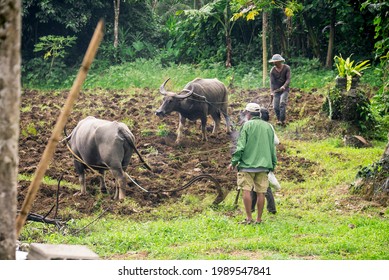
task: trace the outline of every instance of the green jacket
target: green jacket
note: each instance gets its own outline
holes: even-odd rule
[[[252,117],[252,119],[248,121],[242,126],[238,140],[236,149],[232,156],[231,162],[233,166],[237,166],[238,169],[247,168],[265,168],[273,171],[277,163],[276,152],[274,142],[274,132],[270,124],[262,120],[258,117]]]

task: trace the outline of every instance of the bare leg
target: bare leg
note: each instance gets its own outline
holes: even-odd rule
[[[273,213],[271,214],[276,214],[276,209],[275,200],[272,191],[270,187],[269,186],[265,195],[266,201],[267,202],[266,204],[268,212]],[[251,207],[251,212],[255,212],[255,208],[257,204],[257,194],[255,191],[251,191],[252,204]]]
[[[243,190],[243,196],[242,194],[243,200],[243,202],[245,209],[247,220],[250,221],[252,220],[251,205],[251,200],[252,202],[251,196],[251,192],[246,190]]]
[[[256,221],[256,222],[260,222],[262,221],[262,217],[263,211],[265,200],[265,194],[263,193],[257,193],[257,203],[258,215]],[[250,214],[251,212],[251,208],[250,209]],[[251,195],[250,198],[251,200]],[[251,202],[250,205],[251,206]]]

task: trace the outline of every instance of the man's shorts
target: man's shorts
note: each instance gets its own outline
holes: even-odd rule
[[[253,190],[258,193],[266,193],[269,185],[268,178],[268,174],[265,172],[238,172],[237,175],[237,183],[238,189],[242,189],[244,190],[251,191]]]

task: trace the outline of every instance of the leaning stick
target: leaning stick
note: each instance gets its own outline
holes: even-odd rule
[[[16,221],[16,236],[19,237],[22,228],[26,220],[35,198],[45,173],[53,157],[57,145],[60,139],[62,132],[70,114],[73,106],[78,96],[83,83],[86,79],[87,73],[92,63],[103,36],[103,29],[104,21],[100,20],[95,30],[87,50],[76,78],[71,89],[53,130],[50,138],[43,153],[41,160],[30,184],[27,195],[23,203],[21,211]]]

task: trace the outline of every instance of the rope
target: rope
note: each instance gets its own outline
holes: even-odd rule
[[[74,152],[71,148],[67,142],[66,145],[68,149],[75,158],[80,162],[87,166],[94,174],[98,176],[102,176],[101,174],[91,167],[92,166],[94,165],[89,165],[84,161],[77,155]],[[94,166],[94,167],[102,169],[104,169],[108,170],[110,168],[106,167],[98,166]]]
[[[71,233],[74,235],[75,235],[82,231],[83,230],[84,230],[88,227],[94,223],[99,219],[104,216],[107,212],[107,211],[111,209],[111,207],[109,207],[105,209],[102,213],[89,223],[83,227]]]
[[[94,167],[100,169],[110,170],[109,169],[107,166],[105,166],[89,165],[84,161],[76,154],[74,152],[71,148],[68,143],[66,145],[68,149],[71,153],[79,162],[84,164],[85,165],[95,173],[95,175],[99,176],[103,176],[91,167]],[[211,149],[206,151],[202,151],[194,153],[188,153],[183,155],[177,156],[180,157],[184,157],[196,155],[200,154],[207,153],[220,150],[226,149],[229,147],[226,145],[219,148]],[[144,164],[140,163],[136,165],[142,165]]]
[[[151,191],[148,190],[139,185],[126,171],[125,174],[137,187],[148,193],[173,192],[183,190],[190,187],[195,182],[205,178],[209,179],[215,183],[218,193],[218,195],[213,204],[217,204],[224,200],[224,195],[222,191],[219,183],[215,178],[210,175],[206,174],[200,175],[194,177],[187,183],[183,186],[179,188],[171,190]],[[78,156],[78,155],[75,154],[67,143],[67,146],[69,150],[75,157],[78,161],[84,164],[94,172],[94,173],[99,176],[103,176],[95,170]],[[212,149],[215,150],[224,149],[224,147],[217,149]]]
[[[187,98],[194,101],[210,104],[209,105],[214,107],[219,110],[225,115],[228,116],[227,112],[225,112],[219,108],[213,105],[214,104],[225,104],[229,103],[227,101],[223,102],[209,102],[206,97],[207,96],[200,95],[194,92],[193,94],[205,100],[201,101],[203,100],[200,100],[191,98]]]
[[[216,205],[223,201],[226,195],[222,190],[219,183],[215,178],[210,175],[206,174],[202,174],[194,177],[188,183],[181,187],[176,189],[168,190],[162,192],[174,192],[178,191],[183,190],[190,187],[191,185],[197,181],[204,179],[208,179],[215,183],[215,186],[218,192],[218,195],[213,202],[214,205]],[[75,235],[84,230],[91,225],[104,216],[111,208],[112,207],[107,207],[109,208],[104,209],[104,211],[93,220],[89,223],[83,227],[73,232],[72,234]],[[143,188],[134,181],[128,174],[129,173],[125,173],[130,180],[133,182],[139,187],[143,190],[148,193],[159,193],[163,191],[149,191]]]
[[[181,187],[175,189],[158,191],[150,191],[143,188],[138,184],[126,173],[126,174],[130,179],[136,185],[146,192],[150,194],[152,193],[157,194],[163,192],[174,192],[181,191],[190,187],[194,183],[203,179],[208,179],[212,181],[215,185],[218,194],[217,196],[213,202],[213,205],[216,205],[223,201],[226,195],[227,194],[223,192],[221,187],[218,181],[212,176],[208,174],[204,174],[193,177],[190,181]]]
[[[208,174],[204,174],[198,175],[194,177],[187,183],[183,186],[175,189],[170,190],[150,191],[145,189],[140,186],[126,173],[127,177],[139,187],[143,190],[148,193],[152,193],[171,192],[175,192],[183,190],[189,187],[194,183],[202,179],[209,179],[215,183],[218,185],[216,186],[220,186],[218,182],[215,178]]]

